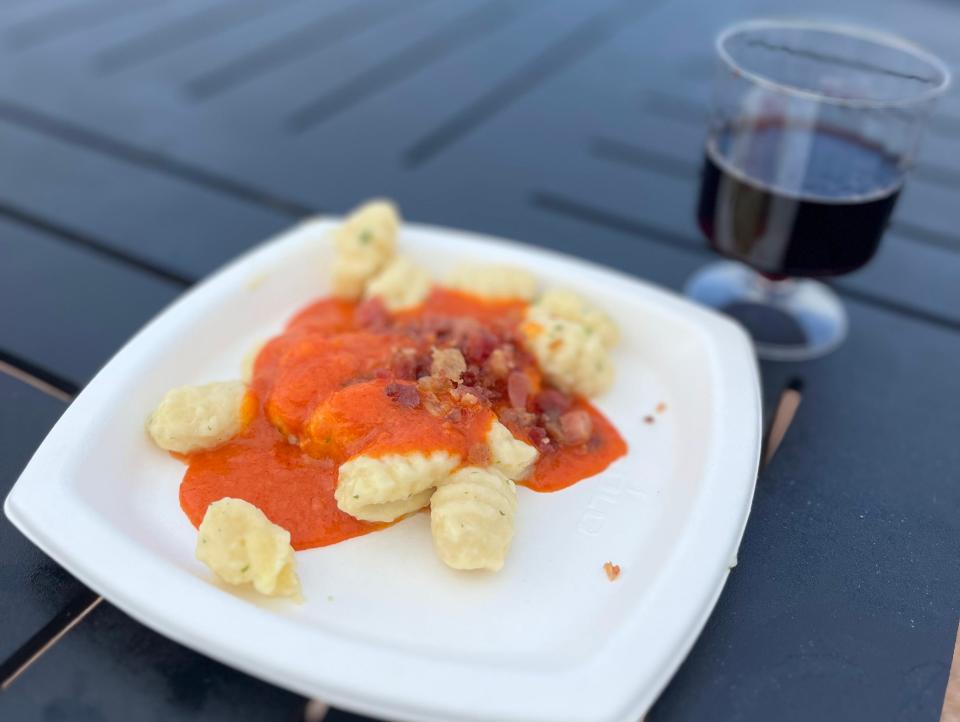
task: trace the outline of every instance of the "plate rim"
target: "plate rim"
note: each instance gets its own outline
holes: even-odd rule
[[[530,715],[511,713],[508,707],[488,708],[482,718],[448,706],[425,707],[416,695],[397,693],[404,674],[394,681],[393,693],[375,694],[371,685],[359,690],[341,677],[335,682],[319,679],[317,674],[300,674],[275,659],[269,664],[249,651],[249,645],[200,627],[218,622],[207,614],[176,620],[159,608],[160,604],[136,588],[137,576],[145,580],[162,571],[161,576],[196,591],[202,600],[213,589],[231,617],[255,620],[263,611],[203,581],[184,574],[159,555],[140,549],[117,529],[107,530],[89,508],[77,510],[59,498],[44,497],[35,476],[56,477],[70,444],[61,437],[109,379],[117,364],[164,325],[172,323],[206,295],[221,292],[233,293],[251,272],[262,272],[271,255],[302,235],[328,228],[340,218],[326,215],[308,218],[257,244],[181,295],[133,336],[82,390],[43,440],[5,499],[4,513],[24,535],[76,577],[146,626],[192,649],[282,687],[363,713],[409,720],[530,720]],[[725,509],[727,530],[722,540],[712,539],[709,584],[700,578],[701,593],[694,610],[681,615],[683,630],[657,659],[657,672],[620,697],[603,707],[594,700],[597,721],[637,719],[652,704],[687,655],[718,601],[741,541],[752,504],[759,464],[762,419],[759,372],[749,337],[738,325],[714,312],[691,303],[667,289],[594,262],[538,246],[453,228],[405,222],[405,232],[465,239],[478,245],[515,248],[622,283],[697,323],[717,353],[711,355],[711,387],[718,392],[717,407],[734,418],[754,418],[753,425],[721,423],[711,443],[735,450],[735,458],[725,458],[724,476],[744,480],[734,494],[718,500]],[[48,532],[66,519],[86,530],[78,547],[89,548],[96,539],[106,542],[126,539],[133,548],[120,549],[119,559],[134,563],[152,560],[150,576],[142,572],[121,583],[111,579],[105,566],[88,562],[68,541]],[[354,639],[346,644],[385,663],[393,657],[410,665],[410,656]],[[560,673],[579,678],[589,666],[578,666]],[[270,627],[293,624],[290,619],[278,616]],[[328,633],[317,631],[313,635],[330,642]],[[541,719],[559,720],[555,713]],[[720,472],[711,470],[707,481]],[[626,629],[616,637],[630,636]]]

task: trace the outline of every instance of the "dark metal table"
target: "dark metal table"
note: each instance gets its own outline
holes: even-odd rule
[[[692,219],[714,32],[732,18],[797,12],[786,0],[710,3],[691,0],[331,0],[327,2],[250,0],[9,0],[0,7],[0,487],[4,494],[68,401],[131,334],[191,284],[245,248],[311,212],[344,210],[372,194],[396,197],[408,218],[513,237],[593,259],[674,288],[709,258]],[[738,564],[700,640],[652,712],[649,720],[937,720],[942,703],[960,608],[960,107],[956,92],[941,105],[880,254],[866,270],[835,282],[852,315],[848,343],[827,359],[800,365],[763,365],[768,400],[795,373],[806,378],[805,401],[780,453],[762,475]],[[303,720],[305,700],[223,666],[162,638],[102,603],[0,695],[0,720]],[[52,620],[60,625],[84,595],[81,586],[0,519],[0,663]],[[960,9],[940,0],[817,2],[803,6],[808,14],[830,13],[903,32],[956,63]]]

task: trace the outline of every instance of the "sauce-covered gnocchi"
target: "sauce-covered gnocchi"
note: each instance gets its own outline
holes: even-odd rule
[[[536,491],[556,491],[599,472],[627,451],[614,426],[587,400],[609,388],[614,373],[608,350],[618,338],[611,318],[569,291],[548,291],[537,298],[537,281],[524,269],[464,266],[445,285],[436,283],[413,261],[395,254],[399,217],[391,203],[375,201],[356,210],[334,234],[333,297],[316,300],[293,316],[282,333],[266,341],[244,365],[241,382],[171,392],[150,419],[149,430],[159,447],[180,453],[188,465],[180,490],[180,506],[201,532],[204,559],[226,582],[250,582],[265,594],[288,588],[283,565],[261,576],[262,559],[245,570],[236,541],[268,530],[275,550],[283,533],[291,550],[323,546],[381,529],[419,511],[429,512],[435,550],[442,561],[454,569],[495,571],[503,566],[514,532],[518,484]],[[212,535],[211,519],[227,520],[228,540]]]

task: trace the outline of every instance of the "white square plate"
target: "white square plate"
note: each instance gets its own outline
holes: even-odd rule
[[[520,490],[517,533],[504,570],[496,575],[453,572],[442,565],[432,551],[428,519],[421,514],[384,531],[296,555],[307,601],[303,606],[224,591],[193,556],[196,533],[177,505],[183,465],[151,446],[143,430],[145,417],[169,387],[238,377],[241,358],[253,343],[279,331],[293,311],[325,292],[332,249],[327,236],[336,219],[318,219],[303,224],[245,255],[182,297],[127,344],[81,393],[44,441],[4,503],[7,517],[40,548],[111,602],[153,629],[216,659],[282,686],[363,713],[399,720],[565,722],[634,722],[647,709],[687,653],[713,607],[735,558],[752,499],[760,446],[760,401],[757,369],[748,339],[735,324],[664,291],[612,271],[543,250],[452,230],[405,224],[400,248],[440,278],[456,263],[474,259],[527,266],[546,284],[574,288],[613,314],[624,335],[613,356],[619,373],[614,389],[597,403],[629,442],[629,453],[600,475],[552,495]],[[601,569],[606,560],[621,565],[622,577],[611,584]],[[668,406],[652,425],[642,421],[662,401]]]

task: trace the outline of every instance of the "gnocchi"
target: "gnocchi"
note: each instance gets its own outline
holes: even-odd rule
[[[173,389],[166,394],[159,405],[147,420],[147,431],[157,446],[165,450],[181,453],[188,453],[217,446],[227,441],[239,432],[244,424],[241,411],[247,387],[240,381],[227,382],[218,382],[200,386],[185,386]]]
[[[415,307],[421,304],[429,294],[432,284],[429,274],[406,258],[398,257],[393,260],[367,284],[364,294],[365,298],[379,298],[389,311],[400,311]]]
[[[272,523],[258,507],[244,500],[227,497],[214,502],[209,505],[198,531],[196,558],[208,566],[215,575],[229,585],[251,584],[256,591],[269,596],[301,598],[300,581],[295,569],[294,551],[290,543],[290,532]]]
[[[511,431],[499,421],[494,420],[486,437],[492,458],[491,467],[507,478],[516,481],[524,480],[531,472],[539,454],[536,448],[514,437]]]
[[[612,319],[604,312],[588,303],[576,293],[563,289],[550,289],[545,292],[531,308],[536,312],[542,312],[554,317],[578,323],[586,329],[589,334],[597,334],[603,345],[609,348],[615,345],[619,339],[619,331]]]
[[[434,487],[448,476],[460,463],[459,456],[443,451],[435,451],[427,454],[419,452],[403,454],[389,454],[379,457],[361,455],[349,460],[340,466],[337,485],[334,496],[340,510],[358,519],[376,522],[389,522],[428,505]]]
[[[578,394],[589,397],[596,396],[608,390],[613,380],[613,365],[599,334],[591,333],[580,323],[550,315],[542,310],[530,309],[520,329],[527,349],[533,354],[547,379],[564,392]]]
[[[353,211],[334,232],[336,256],[333,266],[332,290],[335,296],[348,299],[357,299],[362,296],[365,285],[384,268],[394,255],[400,218],[396,207],[387,200],[374,200],[366,203]]]
[[[514,533],[516,506],[516,488],[514,483],[496,471],[477,467],[464,467],[452,475],[439,486],[431,498],[431,527],[435,550],[442,561],[452,568],[463,570],[483,569],[497,572],[502,567]]]
[[[529,301],[537,294],[537,283],[535,277],[529,272],[521,268],[503,265],[464,264],[457,267],[448,279],[446,285],[452,288],[485,298],[495,300],[504,300],[517,299]]]

